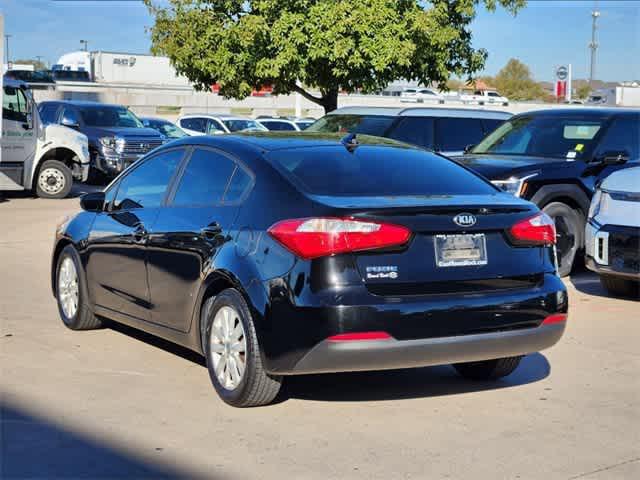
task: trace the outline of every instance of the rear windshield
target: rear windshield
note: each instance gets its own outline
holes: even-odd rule
[[[351,154],[343,147],[321,147],[310,149],[275,150],[266,157],[273,165],[299,189],[310,194],[334,196],[395,196],[450,195],[471,195],[492,194],[497,191],[492,185],[454,162],[423,150],[399,147],[385,147],[361,145]]]
[[[336,115],[328,115],[319,119],[306,130],[310,132],[331,133],[358,133],[377,136],[383,136],[397,117],[393,117],[372,115],[334,114]]]

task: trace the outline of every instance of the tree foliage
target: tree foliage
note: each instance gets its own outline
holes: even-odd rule
[[[577,98],[581,99],[585,99],[589,96],[591,92],[591,88],[588,83],[584,82],[579,85],[576,89],[576,94]]]
[[[500,93],[511,100],[529,100],[544,99],[545,93],[541,85],[535,81],[532,77],[529,67],[517,59],[512,58],[508,62],[498,73],[495,77],[493,83]]]
[[[485,50],[472,48],[470,24],[481,7],[493,11],[500,5],[515,14],[525,4],[525,0],[356,0],[161,0],[144,0],[156,20],[151,30],[152,52],[168,56],[178,72],[184,75],[199,89],[206,89],[216,82],[222,95],[239,99],[247,97],[253,89],[266,85],[273,86],[275,94],[298,93],[330,110],[336,108],[338,91],[370,93],[382,89],[394,80],[404,78],[425,84],[434,83],[444,87],[451,74],[470,78],[483,68],[487,55]]]

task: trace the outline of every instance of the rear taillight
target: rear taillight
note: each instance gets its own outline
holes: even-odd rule
[[[556,232],[554,222],[547,214],[540,212],[534,216],[521,221],[512,226],[509,231],[509,235],[512,242],[516,245],[521,246],[554,245],[556,241]]]
[[[304,259],[310,259],[344,253],[385,248],[404,245],[409,239],[412,233],[406,227],[384,223],[357,220],[352,218],[308,218],[285,220],[277,223],[268,229],[269,233],[284,246],[298,256]]]

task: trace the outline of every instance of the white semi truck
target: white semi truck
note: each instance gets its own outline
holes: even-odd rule
[[[38,110],[28,87],[22,82],[0,77],[0,89],[2,93],[2,103],[0,143],[0,190],[24,190],[31,191],[43,198],[65,198],[70,191],[74,180],[87,181],[90,160],[87,136],[62,125],[44,125],[39,117]]]

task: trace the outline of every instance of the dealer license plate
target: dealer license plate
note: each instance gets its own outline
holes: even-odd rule
[[[473,266],[487,265],[486,239],[484,234],[462,234],[460,235],[434,235],[434,242],[437,267]]]

